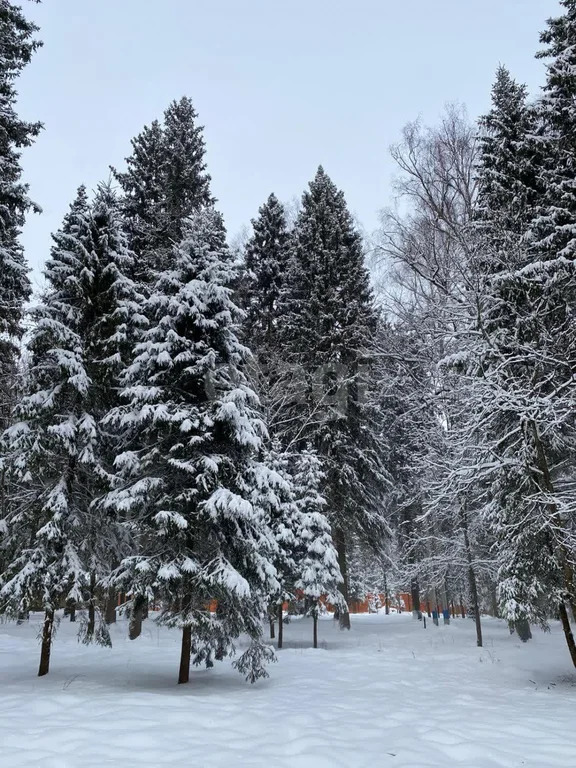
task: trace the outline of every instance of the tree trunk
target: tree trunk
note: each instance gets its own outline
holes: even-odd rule
[[[483,643],[481,621],[477,584],[473,563],[472,555],[468,532],[468,521],[466,511],[462,502],[460,509],[461,522],[464,536],[464,541],[468,566],[468,577],[471,599],[472,599],[476,629],[477,643],[477,647],[482,647]]]
[[[181,655],[179,673],[178,684],[188,683],[189,681],[190,668],[192,632],[191,626],[187,626],[182,629]]]
[[[105,622],[109,625],[116,622],[116,593],[113,587],[108,590],[105,611]]]
[[[142,628],[142,615],[145,598],[138,594],[133,600],[132,610],[130,614],[129,631],[129,639],[132,640],[136,639],[140,636]]]
[[[340,590],[347,607],[349,603],[349,590],[347,562],[346,539],[344,532],[339,528],[335,530],[334,538],[334,542],[336,546],[338,561],[343,581],[340,586]],[[348,608],[344,611],[338,610],[338,618],[340,629],[351,629],[350,614]]]
[[[54,618],[54,610],[46,610],[42,633],[41,654],[38,676],[45,676],[49,671],[51,646]]]
[[[90,591],[88,607],[88,622],[86,632],[88,638],[93,638],[95,631],[95,578],[94,574],[91,574],[90,581]]]
[[[411,583],[411,587],[412,609],[413,618],[418,619],[422,619],[420,608],[420,599],[419,584],[417,580],[413,580]]]
[[[576,667],[576,644],[565,603],[562,601],[559,608],[560,617],[569,651],[573,665]]]
[[[318,648],[318,616],[316,610],[313,614],[313,648],[316,649]]]
[[[270,634],[270,639],[275,639],[275,622],[273,618],[269,618]]]
[[[515,629],[521,641],[525,643],[532,638],[532,635],[529,622],[527,619],[520,619],[515,622]]]
[[[75,602],[71,604],[69,616],[70,616],[70,622],[72,623],[76,622],[76,604]]]
[[[438,602],[437,591],[436,586],[433,589],[433,622],[437,627],[439,624],[439,615],[440,615]]]
[[[567,600],[572,604],[576,599],[573,568],[572,568],[570,555],[566,550],[564,543],[560,541],[551,545],[552,553],[557,555],[562,570]],[[544,447],[539,436],[536,424],[533,420],[531,424],[535,442],[539,467],[541,474],[536,482],[543,482],[544,490],[551,495],[555,493]],[[563,600],[559,607],[559,611],[566,641],[573,664],[576,668],[576,645],[565,602]],[[550,504],[549,507],[554,525],[554,529],[564,530],[565,522],[555,504]]]
[[[466,615],[464,603],[462,595],[460,595],[460,609],[461,617],[464,619]]]
[[[278,607],[278,643],[277,645],[278,649],[282,649],[283,645],[283,603],[281,602]]]
[[[491,594],[492,610],[494,618],[499,618],[499,610],[498,605],[496,585],[494,584],[491,589]]]
[[[385,572],[384,574],[384,583],[385,605],[385,614],[388,615],[390,614],[390,603],[388,587],[387,576]]]

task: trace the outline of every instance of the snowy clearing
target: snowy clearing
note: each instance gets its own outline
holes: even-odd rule
[[[320,622],[320,649],[310,649],[311,621],[294,618],[285,629],[285,645],[268,679],[250,687],[227,661],[210,670],[194,670],[189,686],[176,686],[180,645],[180,635],[146,621],[142,636],[135,641],[126,640],[126,621],[113,626],[113,650],[78,645],[73,624],[63,620],[55,638],[50,676],[37,679],[39,614],[26,626],[0,625],[0,670],[3,692],[0,707],[1,765],[10,768],[88,768],[106,766],[157,766],[306,768],[373,767],[418,768],[458,766],[469,768],[574,768],[576,761],[576,681],[559,624],[547,635],[537,630],[527,646],[509,635],[505,622],[485,619],[485,649],[475,648],[473,621],[457,619],[449,626],[423,628],[408,615],[354,615],[352,632],[342,633],[329,618]]]

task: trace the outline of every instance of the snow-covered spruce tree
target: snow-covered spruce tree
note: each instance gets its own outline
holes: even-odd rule
[[[479,262],[477,266],[484,274],[509,269],[513,258],[519,258],[526,250],[521,243],[533,214],[535,205],[543,193],[538,175],[542,162],[535,137],[538,131],[537,111],[527,103],[527,88],[513,80],[507,68],[500,66],[492,90],[492,103],[490,111],[479,119],[477,183],[478,190],[473,213],[475,236],[481,240],[477,247]]]
[[[205,142],[203,136],[203,127],[197,124],[197,114],[189,97],[183,97],[172,102],[164,113],[164,150],[166,158],[165,172],[166,206],[166,236],[173,242],[179,242],[184,232],[184,222],[191,213],[214,203],[210,190],[210,175],[206,172],[205,151]]]
[[[126,404],[110,414],[109,423],[131,431],[136,449],[119,455],[116,466],[124,484],[109,495],[106,506],[128,515],[138,553],[124,559],[115,575],[116,584],[133,597],[155,594],[164,603],[158,622],[183,629],[179,683],[188,682],[191,653],[195,664],[208,664],[234,652],[234,641],[242,632],[251,636],[252,646],[235,664],[252,681],[265,674],[263,664],[272,654],[260,638],[268,597],[279,589],[273,564],[277,546],[259,498],[267,493],[268,468],[259,462],[265,429],[258,414],[258,400],[247,384],[243,371],[249,354],[236,338],[241,312],[233,303],[229,287],[234,274],[221,216],[210,207],[190,217],[184,238],[172,255],[173,269],[161,273],[145,308],[151,322],[124,377]],[[216,599],[217,611],[212,615],[207,604]]]
[[[289,264],[290,252],[290,240],[284,208],[275,195],[271,194],[259,210],[257,218],[252,220],[253,233],[246,245],[244,251],[245,260],[244,264],[245,272],[243,281],[244,305],[246,316],[243,325],[243,331],[253,351],[265,366],[269,361],[269,357],[277,353],[278,321],[280,309],[280,299]]]
[[[38,207],[28,198],[28,186],[21,181],[20,150],[30,145],[41,129],[41,123],[30,123],[20,119],[15,110],[17,96],[15,81],[29,62],[34,52],[42,44],[33,37],[39,28],[25,19],[22,8],[7,0],[0,0],[0,7],[0,258],[0,430],[5,428],[13,402],[15,385],[16,343],[22,333],[23,306],[30,295],[30,286],[27,266],[19,237],[25,215],[30,209],[38,211]],[[4,487],[1,476],[0,485]]]
[[[113,171],[122,189],[122,210],[130,247],[139,257],[135,266],[135,276],[141,282],[146,283],[153,279],[150,271],[159,266],[154,263],[154,252],[165,243],[164,230],[165,166],[166,161],[162,125],[155,119],[150,126],[144,126],[141,132],[132,141],[132,154],[126,159],[127,169],[123,172]]]
[[[460,419],[462,439],[459,450],[464,465],[458,482],[467,486],[466,494],[460,493],[458,505],[470,519],[471,538],[492,538],[498,572],[501,610],[505,618],[518,625],[533,617],[526,609],[528,593],[517,578],[518,557],[524,538],[517,525],[525,517],[524,497],[530,494],[525,475],[531,463],[512,435],[522,434],[522,405],[531,394],[530,378],[522,380],[523,365],[518,355],[521,348],[518,310],[526,299],[523,286],[515,278],[531,259],[526,233],[536,206],[544,192],[539,174],[542,164],[541,148],[535,138],[538,132],[538,112],[527,103],[526,88],[514,81],[507,70],[499,67],[492,91],[492,108],[479,122],[478,194],[473,219],[473,238],[476,242],[478,292],[470,298],[480,320],[473,322],[473,333],[467,337],[463,335],[465,355],[456,355],[458,370],[466,358],[472,365],[463,369],[479,376],[467,383],[464,410],[468,413]],[[470,495],[482,503],[470,517]],[[474,535],[478,513],[485,525]],[[462,504],[463,495],[468,496],[468,503]],[[517,549],[516,556],[512,556],[511,549]]]
[[[472,368],[482,376],[473,386],[476,392],[475,421],[490,461],[496,464],[489,517],[499,548],[499,592],[502,615],[512,621],[533,620],[546,626],[549,604],[557,604],[571,656],[576,666],[576,647],[565,604],[575,602],[573,509],[572,492],[575,439],[573,419],[575,359],[574,344],[576,193],[574,182],[576,121],[573,42],[576,36],[576,3],[567,0],[565,16],[551,21],[541,40],[549,46],[543,55],[550,57],[544,94],[537,106],[538,131],[532,131],[517,153],[518,165],[510,162],[499,186],[508,193],[493,201],[493,220],[505,220],[517,205],[518,188],[526,178],[524,171],[527,160],[535,174],[536,192],[521,193],[534,201],[531,224],[519,243],[508,245],[504,269],[485,270],[479,304],[480,335]],[[497,263],[500,239],[491,247],[490,241],[482,241],[483,250],[495,252]]]
[[[195,211],[214,202],[210,190],[210,177],[206,171],[203,128],[197,124],[197,114],[190,99],[184,97],[171,103],[165,112],[163,124],[155,120],[132,140],[132,154],[126,159],[127,169],[122,172],[114,170],[114,174],[122,189],[122,204],[131,248],[137,256],[136,277],[145,284],[152,285],[156,278],[156,273],[169,265],[173,247],[182,239],[184,221]]]
[[[274,637],[275,620],[278,620],[278,649],[283,647],[283,604],[294,598],[294,585],[298,575],[297,553],[301,529],[301,515],[295,500],[295,490],[288,457],[283,451],[278,441],[274,439],[265,452],[265,464],[268,470],[260,472],[260,478],[265,483],[257,485],[251,501],[263,510],[276,544],[273,562],[277,576],[277,588],[269,597],[268,614],[270,626],[270,637]]]
[[[386,477],[374,428],[376,417],[364,397],[376,320],[368,273],[364,262],[361,236],[355,228],[343,196],[320,166],[304,197],[293,235],[293,255],[282,298],[282,340],[292,375],[285,383],[286,394],[278,420],[283,426],[281,437],[285,445],[300,446],[310,443],[320,458],[325,476],[322,493],[326,500],[343,579],[342,592],[347,598],[346,541],[353,531],[369,540],[380,537],[384,530],[381,500]],[[349,613],[340,613],[341,626],[349,628]]]
[[[3,433],[3,461],[17,489],[17,497],[3,523],[6,564],[0,580],[0,605],[4,614],[17,615],[33,602],[44,607],[45,617],[39,675],[48,673],[55,610],[65,601],[89,606],[89,619],[84,632],[84,641],[110,642],[104,627],[95,628],[96,586],[123,554],[124,533],[112,516],[103,514],[93,501],[107,491],[114,441],[100,421],[113,402],[116,372],[125,364],[123,357],[131,345],[128,329],[137,317],[137,302],[128,273],[133,265],[125,244],[118,210],[109,187],[102,186],[91,207],[82,186],[60,230],[53,235],[54,243],[45,271],[47,289],[34,313],[35,323],[29,344],[30,358],[25,394],[15,410],[15,423]]]
[[[340,591],[342,580],[337,553],[333,543],[330,525],[326,516],[326,501],[320,492],[324,478],[320,461],[313,451],[304,448],[294,458],[294,490],[297,507],[300,513],[298,545],[296,552],[296,566],[298,575],[294,583],[294,588],[300,592],[304,598],[306,614],[313,617],[313,647],[318,648],[318,617],[323,598],[341,612],[347,612],[347,605]]]

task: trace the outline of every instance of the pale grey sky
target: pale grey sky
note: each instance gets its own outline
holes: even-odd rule
[[[377,226],[377,211],[390,202],[392,169],[387,147],[398,139],[403,124],[421,115],[425,121],[436,121],[446,101],[463,101],[473,117],[487,109],[495,68],[502,62],[535,93],[543,81],[543,63],[533,59],[546,18],[559,13],[558,0],[161,0],[46,0],[39,6],[24,2],[26,13],[40,25],[44,44],[19,82],[21,112],[26,118],[43,120],[45,129],[34,147],[25,152],[23,162],[32,197],[42,205],[44,214],[29,218],[23,237],[36,285],[50,246],[50,232],[57,228],[80,182],[91,188],[108,175],[108,165],[121,165],[130,148],[130,138],[161,113],[172,99],[191,95],[205,129],[210,174],[231,237],[249,222],[271,190],[284,200],[299,196],[320,162],[345,193],[351,209],[369,233]]]

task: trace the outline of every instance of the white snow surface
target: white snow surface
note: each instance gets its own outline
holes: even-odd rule
[[[177,686],[180,634],[145,621],[142,636],[134,642],[127,639],[127,622],[120,619],[112,629],[114,649],[87,647],[76,642],[76,626],[63,619],[53,646],[51,674],[38,679],[40,615],[35,614],[27,625],[0,624],[0,765],[4,768],[74,768],[192,766],[199,768],[429,768],[462,766],[472,768],[572,768],[576,765],[576,680],[559,625],[553,624],[550,635],[534,630],[534,639],[525,645],[509,633],[505,622],[487,618],[484,623],[485,648],[476,649],[473,621],[456,618],[449,626],[424,628],[408,614],[352,616],[353,630],[342,633],[329,618],[320,620],[320,649],[311,649],[311,619],[294,619],[285,628],[285,647],[269,670],[271,677],[250,687],[226,660],[211,670],[194,670],[189,685]]]

